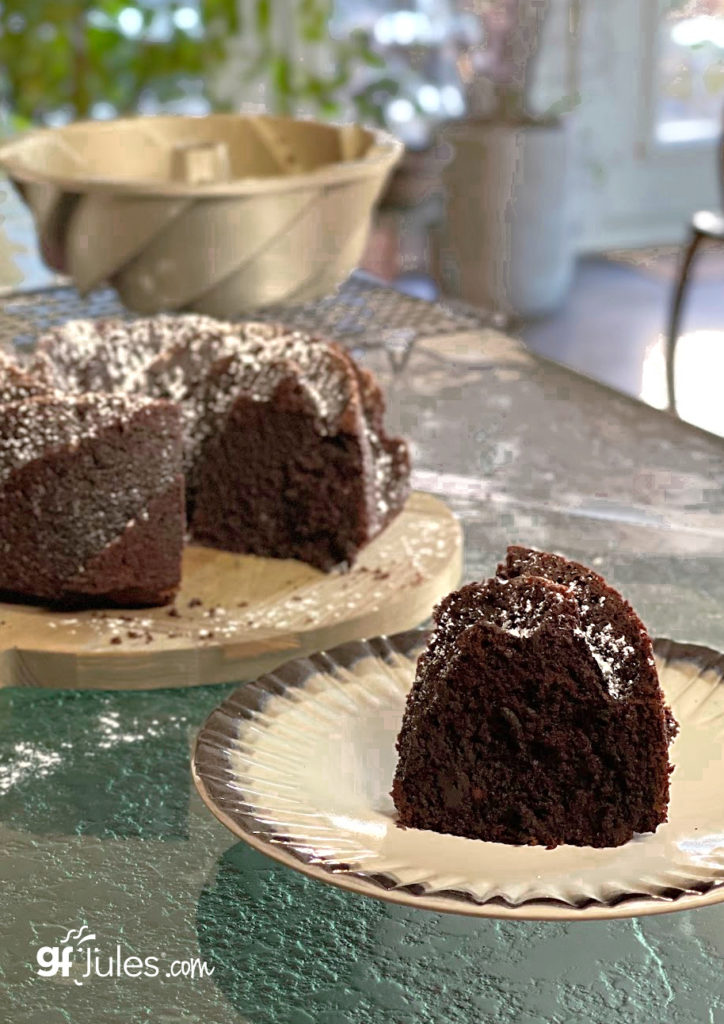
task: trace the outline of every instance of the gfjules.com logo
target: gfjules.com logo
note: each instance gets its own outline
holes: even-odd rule
[[[96,945],[96,936],[85,924],[77,929],[70,929],[57,946],[42,946],[36,951],[37,973],[40,977],[68,980],[79,986],[92,979],[125,978],[204,978],[212,975],[215,968],[209,967],[202,958],[172,959],[157,955],[145,956],[127,955],[118,943],[112,953]]]

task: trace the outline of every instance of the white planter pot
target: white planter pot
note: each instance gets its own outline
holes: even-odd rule
[[[441,235],[440,268],[446,290],[476,305],[507,315],[536,316],[556,310],[567,294],[573,272],[573,250],[568,213],[568,132],[565,120],[556,124],[516,126],[483,122],[455,122],[444,127],[443,136],[453,147],[454,155],[443,175],[446,194],[446,219]]]

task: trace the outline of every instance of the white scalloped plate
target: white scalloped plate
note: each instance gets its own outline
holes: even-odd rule
[[[673,771],[669,823],[616,849],[511,846],[398,827],[389,793],[396,760],[394,745],[407,694],[427,633],[417,630],[390,637],[345,644],[330,651],[290,662],[273,673],[240,688],[209,716],[197,739],[193,761],[194,780],[207,806],[232,832],[262,852],[312,877],[367,895],[424,909],[490,917],[530,919],[583,919],[612,918],[687,909],[724,901],[724,656],[706,648],[660,639],[654,645],[662,685],[682,729],[672,747]]]

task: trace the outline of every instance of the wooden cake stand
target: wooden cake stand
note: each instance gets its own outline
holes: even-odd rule
[[[191,545],[185,550],[182,587],[172,607],[137,610],[92,610],[65,612],[19,603],[0,603],[0,686],[34,686],[87,689],[142,689],[185,686],[250,679],[274,669],[283,662],[357,638],[396,633],[414,627],[428,618],[435,603],[458,584],[462,569],[462,531],[454,515],[439,499],[425,493],[413,493],[398,518],[363,551],[352,570],[326,574],[300,562],[234,554]]]

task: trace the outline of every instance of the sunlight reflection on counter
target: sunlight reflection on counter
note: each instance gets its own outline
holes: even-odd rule
[[[724,378],[724,330],[697,330],[681,334],[677,344],[675,363],[675,373],[678,415],[685,421],[724,437],[724,406],[721,383]],[[648,404],[661,409],[667,406],[664,338],[660,334],[647,348],[643,362],[639,397]]]

